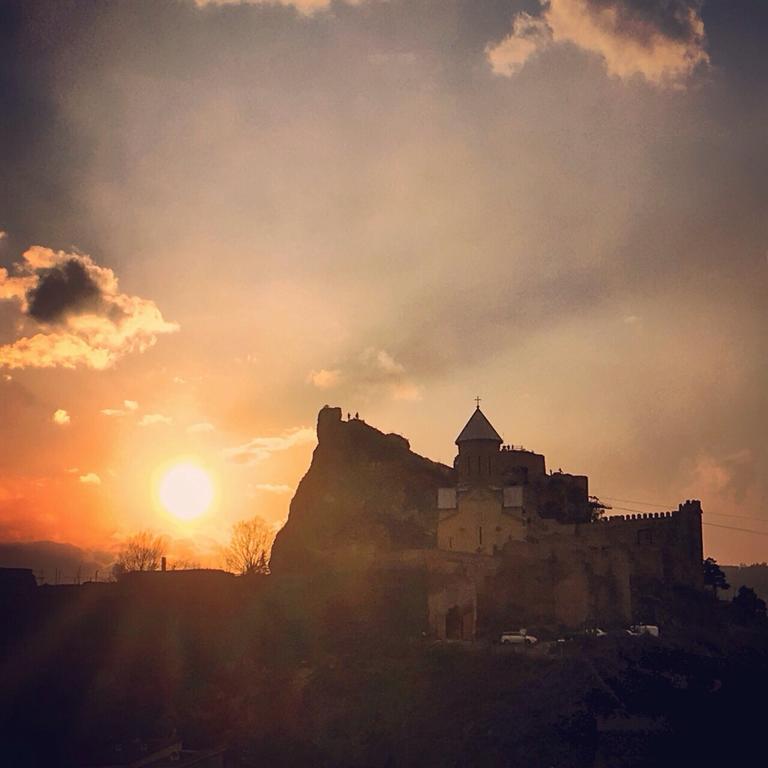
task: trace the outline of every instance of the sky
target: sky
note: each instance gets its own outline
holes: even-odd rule
[[[768,532],[768,348],[768,195],[767,4],[761,0],[297,0],[293,2],[3,0],[0,11],[0,542],[52,541],[107,555],[137,529],[167,534],[177,556],[210,563],[235,521],[257,515],[278,526],[311,456],[317,410],[328,402],[409,439],[414,451],[449,464],[475,397],[507,442],[545,453],[549,467],[589,475],[591,492],[619,507],[666,510],[691,497],[703,500],[706,553],[725,563],[768,561],[768,536],[736,529]],[[214,483],[214,503],[196,520],[177,519],[157,499],[162,475],[181,461],[201,465]]]

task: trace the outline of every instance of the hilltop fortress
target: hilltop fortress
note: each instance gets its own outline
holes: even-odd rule
[[[577,628],[592,624],[616,626],[632,621],[662,622],[677,594],[702,588],[701,507],[699,501],[686,501],[675,511],[601,518],[588,492],[588,477],[547,471],[544,456],[506,444],[478,406],[456,439],[458,453],[451,468],[416,455],[401,435],[384,434],[357,418],[344,420],[340,408],[323,407],[318,418],[318,443],[311,466],[292,500],[288,522],[276,538],[270,567],[278,575],[331,571],[378,583],[409,573],[423,603],[424,631],[437,638],[469,639],[501,628],[530,625]]]

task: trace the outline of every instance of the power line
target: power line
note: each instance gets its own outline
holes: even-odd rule
[[[707,526],[720,528],[744,532],[748,532],[754,534],[768,536],[768,531],[759,531],[757,530],[723,525],[712,523],[703,522],[702,524]]]
[[[634,509],[621,507],[614,507],[616,506],[610,508],[613,509],[641,514],[646,515],[650,513],[646,510],[645,511],[641,510]]]
[[[706,511],[705,514],[709,515],[709,514],[726,517],[752,520],[753,522],[762,523],[768,523],[768,520],[764,520],[758,519],[748,515],[739,515],[724,513],[716,512],[712,512]]]
[[[655,503],[632,500],[622,499],[613,497],[603,496],[604,499],[611,501],[616,501],[622,503],[630,503],[645,506],[664,508],[664,509],[676,507],[676,504],[669,504]]]

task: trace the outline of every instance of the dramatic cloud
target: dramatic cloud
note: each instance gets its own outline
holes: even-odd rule
[[[112,270],[99,266],[87,255],[64,253],[35,245],[24,253],[22,262],[16,265],[13,277],[4,269],[0,269],[0,299],[15,300],[18,304],[24,321],[38,326],[41,331],[0,347],[0,365],[9,368],[89,367],[96,369],[107,369],[125,354],[144,351],[155,344],[159,335],[175,332],[179,325],[165,321],[154,302],[119,292],[117,278]]]
[[[56,424],[60,426],[65,426],[70,424],[71,420],[69,413],[64,409],[57,409],[54,413],[52,417],[52,421]]]
[[[88,485],[101,485],[101,479],[97,473],[89,472],[79,477],[79,482]]]
[[[487,53],[494,72],[504,75],[514,75],[531,56],[554,44],[569,43],[602,56],[609,74],[625,79],[640,75],[653,84],[670,87],[681,87],[697,68],[710,60],[705,50],[705,33],[698,0],[542,0],[543,9],[540,18],[524,13],[518,14],[514,20],[511,34],[500,43],[488,48]]]
[[[172,421],[171,417],[162,414],[158,414],[147,414],[142,417],[139,422],[139,426],[144,427],[162,424],[170,425]]]
[[[250,465],[260,462],[270,457],[273,453],[285,451],[297,446],[310,444],[316,441],[315,429],[302,427],[290,430],[279,436],[261,437],[256,437],[241,445],[225,450],[225,457],[235,463]]]

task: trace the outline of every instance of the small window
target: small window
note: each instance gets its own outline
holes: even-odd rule
[[[453,537],[449,537],[449,549],[453,549]]]
[[[483,541],[483,530],[481,525],[478,530],[479,536],[479,543],[482,547]]]

